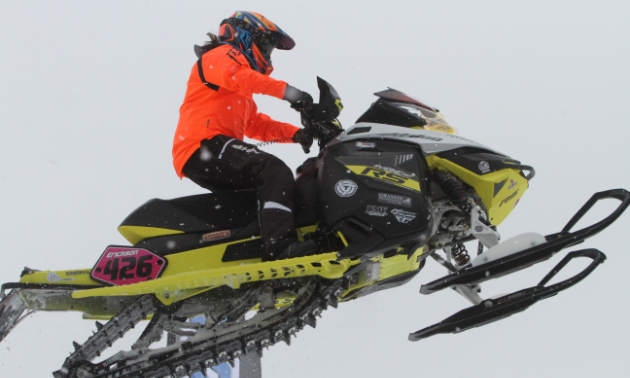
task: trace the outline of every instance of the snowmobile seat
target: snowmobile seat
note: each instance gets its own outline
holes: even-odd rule
[[[134,244],[147,238],[172,234],[206,232],[216,231],[243,227],[257,220],[257,200],[255,190],[241,190],[205,194],[183,197],[170,200],[152,199],[133,211],[119,226],[119,231],[128,240]]]

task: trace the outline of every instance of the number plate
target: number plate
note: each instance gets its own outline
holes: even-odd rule
[[[94,267],[91,272],[91,277],[100,282],[112,285],[126,285],[155,279],[160,276],[167,264],[167,260],[145,249],[139,248],[109,246],[104,252]]]

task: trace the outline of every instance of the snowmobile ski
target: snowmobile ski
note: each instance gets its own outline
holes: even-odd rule
[[[538,285],[496,298],[483,300],[481,304],[464,309],[441,322],[408,335],[410,341],[418,341],[440,333],[459,333],[469,329],[482,326],[505,318],[517,313],[524,311],[540,300],[554,296],[560,292],[567,289],[581,281],[597,268],[606,258],[605,254],[595,249],[587,249],[569,253],[550,273],[545,276]],[[586,257],[594,260],[582,272],[568,279],[550,286],[545,286],[557,273],[573,259],[580,257]]]
[[[610,225],[623,213],[630,204],[630,192],[623,189],[615,189],[594,194],[570,220],[560,233],[545,236],[546,243],[541,244],[484,264],[460,270],[422,286],[420,292],[424,294],[431,294],[449,287],[460,285],[473,285],[519,271],[532,265],[547,260],[563,249],[583,242],[584,240],[597,234]],[[622,202],[612,213],[602,220],[592,225],[575,232],[569,232],[578,222],[596,203],[603,199],[616,199]]]

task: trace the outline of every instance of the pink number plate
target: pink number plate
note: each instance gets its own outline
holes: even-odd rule
[[[91,277],[96,280],[111,285],[126,285],[155,279],[161,275],[167,264],[167,260],[145,249],[139,248],[109,246],[104,252],[91,272]]]

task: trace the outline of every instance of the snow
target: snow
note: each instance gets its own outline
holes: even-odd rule
[[[629,3],[620,1],[440,2],[343,2],[324,0],[314,3],[242,1],[237,8],[260,12],[286,30],[298,42],[294,51],[274,51],[274,77],[317,96],[317,74],[332,84],[343,98],[342,124],[348,129],[376,98],[371,94],[392,86],[439,108],[447,120],[465,137],[507,153],[538,172],[514,213],[498,228],[505,239],[524,232],[557,233],[592,193],[613,188],[630,189],[627,108],[630,101],[630,51],[627,47]],[[41,269],[90,268],[107,245],[128,245],[115,229],[130,212],[151,198],[172,198],[204,192],[189,180],[179,180],[172,167],[171,149],[179,110],[195,58],[192,48],[236,9],[230,2],[83,2],[66,0],[55,2],[3,2],[0,6],[0,207],[1,282],[17,281],[23,266]],[[630,266],[626,237],[630,224],[630,214],[624,214],[614,225],[573,250],[595,247],[607,254],[609,260],[579,285],[505,320],[455,335],[440,335],[415,343],[407,342],[407,334],[442,320],[469,304],[451,290],[427,296],[417,293],[420,285],[444,275],[444,269],[431,260],[419,276],[403,287],[381,292],[324,312],[316,328],[301,331],[290,347],[278,344],[265,353],[262,366],[267,377],[347,377],[420,376],[461,377],[476,373],[480,354],[492,356],[492,364],[483,369],[484,377],[562,377],[624,377],[630,369],[626,351],[630,331],[626,266]],[[37,313],[25,319],[0,345],[0,373],[1,377],[46,376],[60,367],[75,341],[83,343],[95,326],[74,313]],[[518,274],[483,285],[483,298],[536,284],[563,255]],[[298,125],[300,116],[279,99],[256,96],[258,109],[278,120]],[[272,144],[261,148],[279,156],[294,170],[306,157],[298,145]],[[614,204],[612,200],[597,213],[603,216]]]

